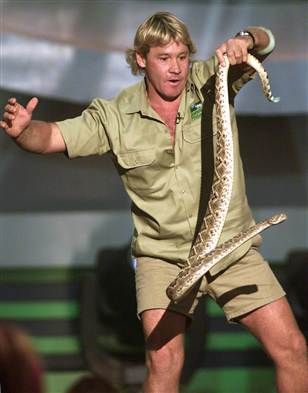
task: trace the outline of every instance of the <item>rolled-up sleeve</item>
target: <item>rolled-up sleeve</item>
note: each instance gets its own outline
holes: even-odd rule
[[[73,118],[57,122],[59,128],[66,145],[67,153],[70,158],[93,155],[97,154],[100,155],[105,153],[110,150],[109,136],[107,135],[111,132],[116,132],[117,124],[118,124],[116,112],[111,102],[103,99],[94,99],[91,103],[81,114],[80,116]]]

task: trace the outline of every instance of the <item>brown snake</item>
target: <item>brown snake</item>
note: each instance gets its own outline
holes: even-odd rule
[[[216,247],[226,218],[231,197],[233,180],[233,145],[232,132],[229,108],[228,83],[227,79],[229,67],[229,61],[225,55],[225,66],[219,65],[216,77],[215,90],[215,97],[217,125],[217,140],[213,182],[210,197],[205,216],[203,220],[201,228],[195,241],[191,249],[187,262],[187,266],[183,267],[175,280],[171,282],[166,291],[169,298],[174,302],[179,302],[192,288],[205,273],[223,258],[260,232],[274,224],[278,224],[287,218],[284,213],[278,214],[261,222],[242,232],[226,242]],[[267,74],[262,65],[254,56],[248,53],[247,63],[257,71],[261,81],[264,94],[269,101],[274,102],[278,102],[279,98],[273,97],[270,86]]]

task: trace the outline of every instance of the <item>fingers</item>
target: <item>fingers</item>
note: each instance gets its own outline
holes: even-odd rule
[[[5,120],[9,120],[11,121],[15,119],[15,113],[13,113],[5,112],[3,115],[3,119]]]
[[[6,110],[4,111],[9,111],[9,112],[13,111],[14,112],[18,104],[17,105],[17,101],[16,98],[10,98],[8,101],[8,102],[4,109]]]
[[[13,119],[9,119],[8,116],[3,115],[3,120],[0,121],[0,127],[6,130],[10,128],[11,127],[11,123]]]
[[[247,61],[247,53],[244,52],[241,47],[236,47],[233,49],[228,49],[227,52],[227,56],[231,65],[240,64]]]
[[[8,103],[13,105],[17,103],[17,99],[14,97],[12,97],[8,99]]]
[[[2,128],[6,130],[8,127],[7,123],[3,121],[0,121],[0,128]]]
[[[11,98],[8,100],[8,104],[4,107],[5,113],[14,114],[16,113],[18,106],[16,98]]]
[[[17,107],[18,106],[14,105],[7,104],[4,109],[5,109],[4,115],[8,114],[11,115],[15,115],[15,114],[17,111]]]
[[[224,43],[219,46],[216,50],[216,55],[220,64],[224,65],[223,55],[225,54],[228,58],[231,65],[239,64],[243,63],[247,61],[248,49],[248,43],[246,39],[236,37],[228,40]]]
[[[30,99],[25,108],[19,104],[15,97],[10,97],[4,109],[2,121],[0,121],[0,127],[8,130],[12,128],[14,120],[19,119],[18,124],[22,124],[21,120],[27,119],[31,119],[32,113],[36,107],[38,103],[38,98],[34,97]]]
[[[18,110],[18,106],[16,98],[15,99],[14,97],[9,99],[7,104],[4,108],[3,119],[0,123],[0,126],[5,129],[7,129],[11,126],[11,122],[15,119],[16,114]]]
[[[0,127],[6,130],[7,131],[11,129],[14,121],[18,115],[19,111],[21,107],[16,98],[14,97],[10,97],[12,98],[9,98],[5,107],[4,106],[4,111],[2,120],[0,122]]]
[[[227,64],[225,64],[224,55],[225,55],[227,50],[227,47],[224,42],[220,47],[217,48],[215,52],[219,63],[220,64],[224,66]]]

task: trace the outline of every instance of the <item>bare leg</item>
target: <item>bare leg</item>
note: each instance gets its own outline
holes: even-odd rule
[[[146,362],[148,373],[143,389],[143,393],[178,393],[180,377],[184,361],[184,337],[186,322],[186,316],[169,311],[158,309],[144,311],[141,315],[146,342]]]
[[[299,330],[295,319],[286,298],[281,299],[262,307],[242,317],[239,321],[250,330],[251,333],[256,336],[274,362],[276,367],[276,378],[277,388],[279,393],[308,393],[308,368],[307,345],[304,337]]]

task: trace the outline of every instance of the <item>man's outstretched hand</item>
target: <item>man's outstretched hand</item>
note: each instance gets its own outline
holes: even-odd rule
[[[13,138],[18,138],[19,135],[27,128],[30,123],[32,118],[32,114],[38,103],[38,99],[35,97],[31,98],[25,107],[18,103],[15,97],[9,99],[7,105],[5,106],[2,121],[0,121],[0,127],[4,129],[7,134]]]

